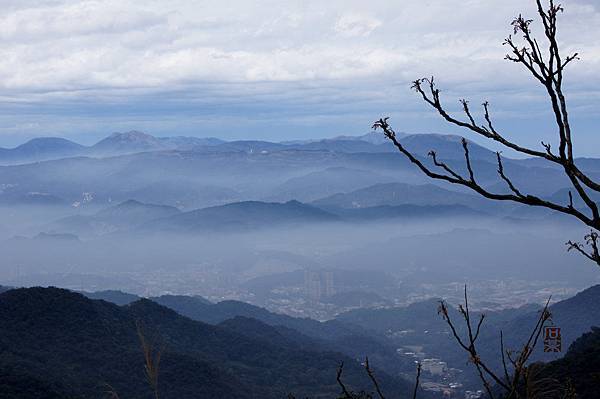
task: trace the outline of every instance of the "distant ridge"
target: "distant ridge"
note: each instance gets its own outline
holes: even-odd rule
[[[471,205],[482,201],[474,195],[447,190],[431,184],[415,185],[403,183],[381,183],[347,193],[340,193],[311,202],[314,205],[322,207],[335,207],[353,209],[387,205],[394,206],[411,204],[426,205]]]
[[[137,131],[130,131],[123,133],[114,133],[106,138],[101,140],[90,148],[90,152],[95,155],[122,153],[140,152],[160,150],[164,148],[160,140],[155,137],[145,133]]]
[[[205,231],[238,231],[276,226],[314,222],[328,222],[337,221],[339,217],[320,209],[294,200],[283,203],[252,201],[243,201],[220,206],[210,207],[183,213],[170,217],[159,219],[141,226],[142,231],[198,232]]]
[[[226,143],[225,141],[213,137],[205,138],[180,136],[168,137],[156,137],[140,131],[133,130],[126,132],[116,132],[90,146],[85,146],[64,138],[56,137],[41,137],[32,139],[14,148],[0,148],[0,163],[7,164],[15,164],[44,161],[81,156],[87,156],[98,157],[130,154],[141,152],[171,150],[191,150],[198,147],[208,147]]]
[[[101,210],[91,215],[75,215],[62,218],[50,224],[48,228],[53,231],[64,233],[83,235],[99,234],[100,235],[114,232],[118,230],[126,230],[143,224],[153,220],[167,217],[179,214],[181,212],[176,208],[171,206],[150,204],[144,203],[134,200],[128,200]]]
[[[57,137],[41,137],[32,139],[12,149],[0,148],[0,160],[5,161],[31,162],[52,159],[74,156],[81,154],[86,148],[86,147],[66,139]]]
[[[0,148],[0,164],[18,164],[81,156],[98,157],[115,156],[142,152],[163,151],[237,152],[255,153],[277,151],[318,151],[348,153],[388,153],[397,151],[383,135],[376,133],[370,133],[360,136],[343,136],[327,139],[274,142],[259,140],[246,140],[226,141],[212,137],[205,138],[181,136],[165,137],[158,137],[136,130],[125,132],[116,132],[90,146],[85,146],[63,138],[53,137],[35,138],[15,148]],[[431,150],[436,150],[443,159],[461,159],[463,155],[459,136],[435,134],[403,134],[399,136],[402,143],[417,154],[424,156]],[[493,157],[493,152],[471,142],[471,156],[473,160]]]

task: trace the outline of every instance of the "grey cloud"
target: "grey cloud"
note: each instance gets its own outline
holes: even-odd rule
[[[289,130],[301,136],[313,134],[361,132],[381,113],[400,116],[407,130],[439,129],[442,125],[430,124],[429,113],[407,89],[411,80],[424,75],[437,75],[450,107],[463,95],[475,101],[492,99],[498,118],[517,118],[525,103],[532,119],[543,117],[545,104],[538,87],[529,83],[526,72],[503,61],[502,40],[509,31],[508,21],[518,12],[533,16],[532,4],[516,0],[491,3],[487,1],[375,1],[285,2],[203,1],[108,1],[67,1],[11,2],[0,11],[0,37],[4,38],[0,53],[0,97],[2,101],[3,135],[59,134],[78,135],[107,128],[113,122],[117,127],[137,124],[156,130],[181,129],[214,134],[220,118],[236,119],[238,128],[255,135],[273,128]],[[594,114],[600,90],[595,74],[600,64],[600,49],[595,42],[600,33],[600,11],[591,2],[577,1],[569,3],[561,24],[565,45],[582,51],[582,61],[571,69],[568,83],[575,113]]]

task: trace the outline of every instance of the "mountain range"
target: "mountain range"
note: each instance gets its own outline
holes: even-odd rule
[[[368,386],[369,382],[359,363],[343,354],[298,344],[298,340],[311,341],[300,334],[287,335],[257,320],[234,318],[217,325],[210,325],[184,317],[151,301],[142,299],[121,307],[101,300],[91,300],[79,294],[55,288],[11,289],[0,294],[0,351],[0,388],[5,398],[55,398],[78,397],[101,398],[113,392],[121,397],[150,398],[151,390],[144,375],[144,357],[139,335],[143,336],[150,350],[161,352],[159,388],[160,397],[169,398],[197,397],[214,398],[232,397],[241,398],[280,398],[292,393],[301,397],[309,395],[314,397],[333,396],[338,392],[334,375],[340,362],[345,362],[344,373],[351,387]],[[408,397],[411,384],[378,372],[380,382],[394,398]]]
[[[398,346],[420,345],[427,354],[443,359],[455,367],[461,367],[467,356],[463,350],[457,346],[446,323],[442,320],[438,312],[440,298],[427,301],[415,303],[405,307],[378,309],[358,309],[341,314],[335,319],[342,322],[352,324],[379,334],[387,333]],[[485,312],[486,317],[478,341],[478,350],[482,358],[497,370],[502,368],[498,354],[501,346],[499,335],[503,330],[505,348],[518,351],[527,340],[539,317],[541,306],[528,305],[520,308],[508,309],[501,311]],[[551,362],[562,357],[564,352],[582,335],[593,331],[600,323],[600,313],[590,304],[600,297],[600,284],[584,290],[572,297],[551,305],[549,309],[552,315],[550,324],[561,327],[563,353],[545,353],[541,342],[536,348],[531,361]],[[449,316],[454,322],[459,335],[464,336],[467,332],[458,310],[450,306]],[[482,312],[473,311],[472,317],[477,320]]]
[[[127,231],[156,219],[167,218],[181,213],[177,208],[164,205],[145,204],[135,200],[129,200],[124,202],[98,211],[90,215],[76,215],[64,217],[49,224],[44,228],[50,231],[66,232],[80,236],[101,235],[111,233],[118,231]]]
[[[271,229],[286,226],[297,226],[330,223],[344,223],[386,221],[403,221],[437,219],[449,217],[478,217],[486,215],[465,205],[453,203],[450,195],[448,204],[428,205],[416,205],[409,203],[394,205],[382,205],[346,208],[340,194],[334,198],[327,198],[309,205],[294,200],[283,203],[255,201],[242,201],[185,212],[173,207],[165,205],[146,204],[135,200],[130,200],[100,210],[91,214],[80,214],[61,218],[43,226],[44,231],[54,234],[71,234],[83,237],[99,236],[114,233],[166,233],[240,232],[267,228]],[[385,204],[388,199],[382,199],[380,203]],[[412,197],[414,203],[420,197]],[[396,203],[392,198],[391,203]]]
[[[312,204],[323,208],[339,208],[348,209],[365,208],[383,206],[395,206],[413,204],[417,203],[424,206],[451,205],[459,205],[472,206],[475,204],[483,204],[488,202],[473,195],[465,193],[448,190],[432,184],[414,185],[403,183],[393,182],[395,183],[382,183],[369,186],[353,191],[345,193],[338,193],[312,202]]]
[[[140,132],[116,133],[88,148],[60,139],[35,139],[14,149],[0,151],[0,168],[0,206],[37,205],[99,209],[118,203],[133,200],[143,203],[172,206],[185,211],[242,201],[285,202],[293,200],[325,207],[336,201],[344,208],[407,205],[463,205],[479,211],[487,211],[486,201],[461,191],[457,187],[441,183],[433,185],[403,156],[390,144],[372,135],[292,143],[273,143],[262,141],[242,141],[222,142],[216,139],[178,138],[157,138]],[[520,189],[558,201],[568,201],[568,195],[564,190],[569,184],[559,169],[526,160],[505,160],[505,171]],[[439,156],[458,171],[464,171],[464,155],[457,137],[430,134],[402,135],[403,143],[428,162],[426,155],[429,150],[438,149]],[[480,184],[501,193],[510,190],[498,175],[495,153],[472,143],[472,162]],[[600,176],[600,161],[587,159],[585,163],[593,178]]]
[[[220,232],[254,230],[266,227],[276,227],[284,225],[333,222],[338,220],[337,216],[312,206],[295,201],[291,201],[284,203],[270,203],[254,201],[246,201],[226,205],[206,208],[180,214],[152,221],[142,226],[142,230],[158,232],[173,232],[216,231]]]
[[[292,337],[300,344],[315,348],[319,347],[325,350],[340,352],[355,359],[362,359],[367,352],[371,359],[385,371],[393,375],[400,372],[412,373],[414,368],[413,362],[396,356],[394,347],[381,336],[369,332],[361,327],[334,320],[321,322],[307,318],[297,318],[271,312],[261,307],[238,301],[222,301],[214,304],[208,303],[202,298],[177,295],[166,295],[149,299],[153,301],[174,310],[178,313],[192,319],[216,325],[238,317],[257,320],[270,326],[283,335]],[[297,339],[298,333],[311,339],[309,341]]]
[[[1,326],[0,344],[10,356],[3,357],[0,368],[11,377],[10,384],[28,384],[35,390],[88,389],[91,397],[96,397],[88,383],[99,375],[114,388],[126,393],[145,390],[141,376],[123,369],[123,363],[135,364],[135,320],[166,341],[164,395],[168,397],[182,387],[175,387],[170,380],[180,364],[190,368],[190,358],[207,362],[205,371],[199,371],[198,379],[203,382],[205,373],[216,373],[225,378],[230,371],[238,377],[240,370],[244,370],[245,380],[232,379],[238,386],[232,387],[220,378],[200,388],[186,380],[176,382],[191,390],[204,389],[209,398],[217,390],[247,389],[270,397],[271,393],[302,386],[305,373],[315,373],[312,367],[298,371],[293,365],[307,356],[332,371],[335,365],[325,366],[332,356],[350,363],[348,381],[367,383],[350,358],[359,359],[366,355],[384,371],[378,372],[390,393],[408,389],[408,384],[393,380],[385,374],[409,373],[413,364],[410,356],[398,356],[395,348],[420,346],[428,355],[443,359],[452,366],[464,369],[465,354],[448,334],[448,327],[437,313],[438,299],[415,303],[406,307],[354,310],[327,322],[296,318],[273,313],[253,305],[236,301],[210,302],[201,297],[167,295],[146,299],[119,292],[84,293],[95,300],[84,299],[81,295],[58,289],[31,288],[4,291],[0,296],[0,315],[8,322]],[[594,398],[588,386],[600,369],[597,360],[589,351],[597,351],[600,317],[592,306],[600,296],[600,286],[594,286],[551,306],[552,323],[563,328],[563,347],[566,355],[543,353],[539,345],[533,361],[545,360],[539,372],[564,382],[573,373],[565,371],[567,366],[579,370],[573,381],[581,398]],[[488,313],[478,344],[481,355],[493,368],[498,368],[498,332],[503,329],[506,348],[517,349],[527,337],[529,326],[534,326],[540,308],[537,304]],[[36,350],[38,359],[52,354],[56,361],[79,365],[79,381],[75,383],[60,375],[64,370],[61,366],[50,372],[34,361],[31,350]],[[78,345],[74,342],[93,328],[103,331],[90,346],[79,348],[79,357],[67,356],[64,345]],[[264,367],[275,367],[272,362],[284,362],[276,368],[279,382],[265,388],[258,373],[265,373]],[[82,361],[96,363],[101,359],[135,382],[127,386],[106,367],[91,368]],[[125,355],[116,360],[112,350],[104,350],[101,357],[88,353],[101,344],[114,346]],[[311,392],[328,393],[325,373],[318,373]],[[458,334],[466,334],[457,310],[450,306],[450,317],[457,322]],[[26,319],[15,317],[22,310],[28,310],[29,333],[21,334]],[[464,381],[477,385],[478,378],[467,371]],[[58,326],[70,326],[58,341]],[[577,360],[587,351],[586,368]],[[287,369],[296,373],[290,383]],[[17,367],[29,363],[27,373]],[[137,363],[140,369],[144,366],[139,356]],[[122,304],[111,305],[101,299]],[[235,392],[240,397],[246,397],[243,392]],[[473,317],[478,317],[479,311],[473,311]]]
[[[78,156],[111,156],[138,152],[177,149],[190,149],[195,147],[219,145],[225,142],[215,138],[180,137],[182,136],[158,138],[139,131],[131,131],[123,133],[114,133],[91,146],[85,146],[63,138],[55,137],[42,137],[32,139],[14,148],[0,148],[0,162],[8,164],[35,162]]]
[[[164,151],[175,150],[180,151],[225,152],[237,151],[248,152],[280,151],[284,150],[329,151],[354,153],[365,152],[392,152],[396,150],[381,135],[370,133],[363,136],[341,136],[331,139],[300,141],[292,141],[277,143],[265,141],[251,140],[226,141],[212,137],[204,138],[179,136],[167,137],[156,137],[140,131],[131,131],[122,133],[114,133],[90,146],[85,146],[63,138],[55,137],[45,137],[35,138],[14,148],[0,148],[0,162],[7,164],[34,162],[70,157],[83,156],[100,157],[121,155],[141,152]],[[402,141],[412,150],[425,153],[432,149],[453,154],[461,143],[456,136],[434,135],[402,135]],[[489,157],[489,151],[473,143],[473,158]]]

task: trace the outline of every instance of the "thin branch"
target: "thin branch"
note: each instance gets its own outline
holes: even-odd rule
[[[600,219],[592,219],[576,209],[545,200],[533,195],[528,195],[518,196],[514,194],[499,194],[491,192],[479,185],[475,182],[461,176],[446,165],[435,158],[435,152],[429,152],[434,159],[434,164],[442,168],[450,174],[450,176],[434,172],[403,146],[397,138],[395,133],[387,121],[390,119],[386,117],[374,122],[373,129],[380,129],[384,132],[385,136],[389,138],[398,149],[402,153],[425,174],[429,177],[434,179],[447,181],[447,182],[464,186],[472,190],[489,199],[501,201],[511,201],[527,205],[547,208],[573,216],[589,226],[600,230]]]
[[[381,390],[372,370],[370,367],[368,357],[366,357],[365,360],[365,369],[375,388],[378,395],[380,399],[385,399],[385,398]]]
[[[503,332],[504,331],[500,330],[500,346],[502,358],[503,369],[506,382],[508,385],[510,383],[510,379],[508,371],[508,367],[506,362],[505,349],[504,343]]]
[[[473,183],[475,183],[474,173],[472,167],[469,152],[467,139],[463,138],[461,140],[462,147],[463,147],[466,164],[469,175],[469,180]]]
[[[492,387],[491,382],[504,391],[508,398],[514,398],[527,369],[526,365],[542,333],[545,322],[551,317],[549,310],[550,297],[546,303],[528,339],[523,345],[516,359],[511,356],[511,352],[506,350],[504,346],[504,336],[501,330],[500,335],[500,347],[502,358],[502,365],[503,377],[498,376],[479,355],[476,344],[485,316],[481,315],[475,329],[473,327],[466,286],[465,285],[464,305],[459,305],[458,312],[462,315],[467,332],[467,338],[461,337],[450,315],[447,305],[441,301],[438,311],[449,326],[456,341],[469,355],[469,359],[474,365],[481,381],[489,397],[494,398],[495,393]],[[512,366],[513,372],[512,376],[508,373],[507,356]]]
[[[582,244],[578,242],[569,241],[565,244],[568,246],[567,251],[575,250],[577,251],[592,261],[600,264],[600,255],[598,241],[599,241],[599,237],[598,233],[592,230],[591,232],[584,237],[587,245],[591,248],[590,252],[587,252]]]
[[[512,182],[504,173],[504,169],[501,157],[501,153],[498,151],[497,153],[496,151],[497,157],[498,168],[497,171],[500,176],[507,184],[513,193],[517,196],[524,199],[524,195],[516,188]]]
[[[439,167],[443,169],[448,173],[455,178],[459,180],[464,180],[459,174],[454,171],[442,161],[438,161],[436,152],[432,150],[428,154],[432,159],[434,165]]]
[[[422,366],[420,362],[417,362],[417,368],[416,373],[415,384],[412,399],[417,399],[418,387],[419,389],[420,383],[420,379],[422,368]]]
[[[342,376],[344,364],[345,363],[341,362],[337,370],[336,380],[342,391],[343,398],[346,399],[352,399],[353,397],[346,387],[342,380]]]

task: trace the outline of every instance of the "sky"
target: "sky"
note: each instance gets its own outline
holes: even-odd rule
[[[507,48],[501,44],[510,31],[510,21],[519,13],[535,18],[534,0],[418,0],[322,1],[169,0],[119,1],[0,0],[0,146],[14,146],[36,136],[62,136],[88,145],[116,131],[140,130],[158,136],[186,135],[227,139],[263,139],[276,141],[365,134],[375,119],[389,115],[396,130],[411,133],[462,133],[444,123],[410,88],[410,82],[419,77],[435,76],[448,109],[459,112],[459,98],[468,98],[474,106],[489,99],[496,123],[506,135],[527,145],[538,146],[541,140],[552,141],[556,134],[543,88],[533,82],[522,66],[503,60]],[[582,58],[568,70],[565,83],[578,155],[600,156],[600,109],[600,2],[589,0],[565,0],[565,13],[560,16],[560,43],[566,54],[577,50]],[[538,34],[540,22],[534,21],[533,30]]]

